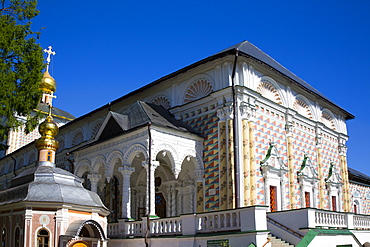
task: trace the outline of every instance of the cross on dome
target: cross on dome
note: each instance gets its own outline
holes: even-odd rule
[[[44,49],[44,52],[47,53],[48,53],[46,60],[47,62],[47,70],[49,69],[49,65],[51,60],[51,55],[56,55],[56,52],[54,51],[52,51],[52,46],[49,46],[48,49]]]

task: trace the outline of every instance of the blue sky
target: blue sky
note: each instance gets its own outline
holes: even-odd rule
[[[43,47],[52,46],[58,54],[52,58],[51,73],[58,83],[54,105],[79,117],[123,95],[159,78],[244,40],[248,40],[321,92],[334,102],[354,115],[356,119],[347,122],[350,140],[347,144],[349,166],[370,175],[370,165],[368,161],[370,130],[370,78],[368,74],[370,66],[370,0],[345,1],[341,0],[311,1],[288,0],[284,1],[239,1],[233,0],[189,1],[137,1],[115,0],[106,1],[86,0],[73,1],[68,0],[39,1],[40,15],[33,20],[33,31],[45,26],[39,41]]]

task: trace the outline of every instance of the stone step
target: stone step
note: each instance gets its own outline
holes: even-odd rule
[[[268,237],[270,239],[271,247],[294,247],[294,245],[291,245],[283,240],[274,236],[271,234],[269,234]]]

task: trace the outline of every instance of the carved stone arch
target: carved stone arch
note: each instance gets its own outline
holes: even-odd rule
[[[92,170],[90,161],[88,159],[85,159],[81,160],[78,164],[75,169],[75,175],[80,176],[78,177],[82,177],[83,174],[87,171],[91,172]]]
[[[146,161],[148,158],[148,150],[141,144],[135,144],[128,148],[127,150],[124,154],[123,159],[123,164],[131,164],[133,161],[135,157],[138,153],[142,153],[144,156]]]
[[[102,164],[105,171],[106,164],[106,160],[104,156],[103,155],[99,155],[93,159],[92,162],[92,170],[94,173],[98,173],[100,166],[100,164]]]
[[[124,161],[122,152],[119,151],[119,150],[115,150],[108,156],[107,160],[105,174],[108,178],[113,176],[113,172],[115,164],[116,163],[112,163],[117,159],[121,161],[121,164],[125,164],[122,162]]]
[[[161,151],[163,154],[163,151],[165,155],[169,155],[170,153],[170,156],[168,156],[171,163],[171,168],[174,168],[175,166],[179,161],[178,153],[177,152],[171,145],[167,144],[162,144],[158,146],[153,150],[152,157],[152,158],[154,161]]]
[[[326,126],[331,129],[335,130],[337,129],[335,125],[335,120],[334,122],[335,117],[333,113],[328,109],[326,109],[326,108],[322,110],[321,118],[321,122]]]
[[[313,119],[313,111],[312,106],[308,100],[302,95],[297,95],[294,103],[293,104],[293,109],[295,110],[301,115],[310,119]]]
[[[71,145],[72,147],[77,145],[84,141],[84,132],[82,128],[78,128],[73,134],[72,141]]]
[[[187,150],[186,150],[179,159],[181,163],[186,159],[189,157],[191,157],[195,159],[194,165],[194,169],[198,171],[196,172],[202,172],[202,175],[204,175],[204,167],[202,159],[200,157],[202,156],[197,155],[197,153],[193,150],[189,150],[191,149]]]
[[[162,95],[158,95],[152,98],[152,100],[150,102],[154,103],[153,104],[161,106],[167,110],[171,107],[171,102],[170,97],[166,96],[168,95],[160,94]]]
[[[287,106],[287,101],[283,98],[282,91],[280,87],[276,81],[269,77],[265,76],[263,77],[262,77],[258,86],[257,87],[257,92],[258,92],[264,97],[278,104]]]
[[[207,75],[203,74],[196,77],[195,77],[190,80],[191,82],[185,91],[184,100],[183,98],[183,103],[187,103],[204,97],[208,95],[214,91],[214,84],[213,80]]]
[[[87,226],[90,226],[97,230],[98,235],[99,233],[99,238],[103,241],[107,241],[107,239],[105,235],[104,231],[100,224],[94,220],[87,220],[83,222],[77,230],[75,237],[79,236],[83,228]],[[98,236],[93,236],[96,237]]]

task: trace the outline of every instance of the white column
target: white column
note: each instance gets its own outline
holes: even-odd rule
[[[147,214],[150,216],[154,216],[155,214],[155,172],[156,168],[160,165],[159,161],[151,161],[151,166],[149,170],[148,162],[144,161],[142,164],[142,166],[146,169],[147,173],[147,187],[146,200]],[[150,180],[150,184],[149,182]]]
[[[171,216],[176,216],[176,185],[175,183],[171,185],[171,198],[172,196],[171,203]]]
[[[97,185],[101,177],[101,175],[99,174],[91,173],[93,174],[88,174],[87,178],[89,179],[91,186],[91,191],[96,193],[98,192],[97,189]]]
[[[131,174],[134,172],[135,168],[128,165],[126,165],[118,168],[119,172],[121,172],[123,178],[122,189],[122,218],[129,219],[131,218],[131,197],[130,178]]]

